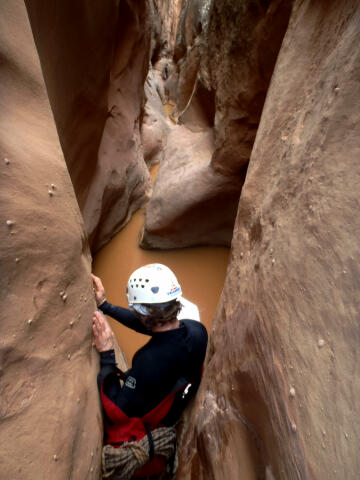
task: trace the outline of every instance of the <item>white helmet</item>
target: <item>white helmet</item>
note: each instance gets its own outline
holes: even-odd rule
[[[139,268],[133,272],[129,279],[126,290],[128,303],[131,304],[155,304],[167,302],[180,298],[182,294],[181,288],[174,273],[167,267],[161,264],[156,263],[154,264],[149,264]]]

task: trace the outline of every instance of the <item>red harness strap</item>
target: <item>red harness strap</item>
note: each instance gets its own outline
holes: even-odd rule
[[[105,444],[111,444],[116,447],[124,442],[141,440],[147,433],[145,423],[150,430],[160,427],[162,421],[168,413],[173,403],[176,393],[185,388],[187,384],[183,385],[176,390],[172,392],[159,404],[152,410],[142,417],[129,417],[114,403],[107,397],[103,390],[104,379],[101,386],[101,399],[103,407],[107,417],[104,422],[105,436]],[[166,463],[165,459],[160,456],[156,456],[148,462],[135,474],[133,478],[150,476],[159,474],[164,470]]]

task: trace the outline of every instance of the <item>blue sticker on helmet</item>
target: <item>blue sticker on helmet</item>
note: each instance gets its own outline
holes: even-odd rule
[[[168,292],[167,291],[167,295],[170,295],[176,293],[180,291],[180,287],[176,287],[178,288],[172,290]]]

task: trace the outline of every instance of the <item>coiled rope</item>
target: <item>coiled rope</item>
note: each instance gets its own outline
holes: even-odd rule
[[[118,449],[110,445],[104,445],[102,453],[102,465],[103,471],[102,478],[112,480],[130,480],[135,472],[143,466],[149,461],[149,456],[150,448],[148,436],[146,434],[139,442],[124,442]],[[160,455],[168,459],[174,454],[176,446],[176,432],[174,427],[161,427],[151,432],[153,440],[154,451],[154,455]]]

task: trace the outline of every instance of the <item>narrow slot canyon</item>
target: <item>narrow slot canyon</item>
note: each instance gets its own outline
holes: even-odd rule
[[[360,0],[213,0],[75,0],[13,0],[0,3],[0,272],[1,299],[0,330],[0,480],[98,480],[102,477],[103,413],[98,389],[99,355],[93,344],[92,317],[96,307],[91,272],[102,279],[109,302],[127,307],[126,282],[135,269],[149,263],[164,263],[176,273],[186,298],[198,305],[209,339],[200,388],[183,415],[178,431],[178,465],[175,480],[357,480],[360,464],[357,448],[360,440],[359,404],[360,286],[360,161],[360,73]],[[124,369],[148,338],[109,319],[124,358]]]
[[[201,320],[209,332],[224,282],[229,255],[229,249],[225,247],[190,247],[186,249],[168,250],[142,250],[138,244],[144,221],[144,210],[142,209],[134,214],[130,222],[104,247],[95,256],[93,262],[93,272],[102,279],[108,297],[112,304],[126,306],[127,302],[125,286],[131,273],[138,267],[151,263],[161,263],[167,265],[175,272],[182,287],[184,297],[196,304],[199,309]],[[124,353],[128,366],[135,352],[149,339],[145,336],[132,331],[108,317],[112,327],[116,335],[119,345]],[[152,167],[151,176],[155,182],[157,167]]]

